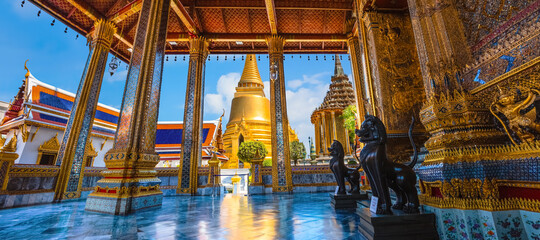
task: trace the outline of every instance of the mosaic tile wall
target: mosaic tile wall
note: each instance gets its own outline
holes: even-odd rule
[[[540,213],[517,210],[489,212],[490,211],[476,210],[444,209],[440,209],[427,206],[423,206],[424,211],[435,213],[436,219],[437,230],[442,240],[459,239],[495,239],[540,239]]]
[[[418,167],[416,171],[420,179],[429,182],[440,180],[440,181],[444,180],[449,181],[454,178],[464,179],[465,178],[470,179],[474,178],[479,179],[493,179],[510,180],[531,181],[540,182],[540,157],[536,158],[511,160],[505,160],[468,162],[462,162],[451,164],[440,164]]]

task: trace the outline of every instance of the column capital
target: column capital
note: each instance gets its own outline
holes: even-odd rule
[[[93,45],[101,43],[102,44],[107,48],[109,48],[110,47],[113,40],[114,34],[116,33],[117,29],[116,25],[112,22],[104,19],[98,19],[98,20],[94,22],[93,32],[91,34],[92,43]]]
[[[189,41],[189,52],[191,56],[197,55],[201,55],[205,58],[208,56],[209,52],[208,48],[209,44],[209,43],[208,39],[202,36],[195,36],[197,37],[190,38]]]
[[[268,50],[270,55],[278,54],[282,55],[284,51],[283,47],[284,47],[285,42],[285,38],[282,37],[278,35],[272,35],[266,37],[266,42],[268,46]]]

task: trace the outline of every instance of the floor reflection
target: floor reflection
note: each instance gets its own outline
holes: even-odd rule
[[[358,216],[351,211],[335,211],[330,205],[330,200],[326,192],[316,194],[266,195],[246,197],[228,195],[224,197],[165,197],[161,208],[148,210],[127,216],[114,216],[84,211],[84,201],[0,210],[0,236],[4,239],[150,239],[300,239],[361,239],[358,233]]]

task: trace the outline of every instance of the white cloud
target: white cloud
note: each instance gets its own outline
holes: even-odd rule
[[[296,89],[304,85],[304,84],[317,85],[322,84],[323,81],[321,81],[322,78],[330,76],[330,72],[322,72],[317,74],[309,75],[304,75],[303,74],[302,79],[296,79],[288,81],[287,82],[287,88],[292,89]]]
[[[205,113],[217,114],[221,114],[224,108],[225,109],[226,115],[224,121],[226,124],[231,105],[231,102],[234,96],[236,86],[241,76],[240,73],[233,72],[221,76],[218,80],[216,87],[218,93],[211,93],[205,94],[205,98],[204,100],[205,104],[204,109]]]
[[[309,146],[308,137],[314,137],[314,127],[311,123],[311,114],[322,102],[329,87],[330,72],[322,72],[311,75],[303,75],[302,80],[299,79],[288,81],[288,87],[286,92],[289,123],[298,136],[300,141],[304,143],[307,152],[309,150]]]

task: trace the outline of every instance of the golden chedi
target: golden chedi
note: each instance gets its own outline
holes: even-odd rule
[[[264,143],[269,153],[265,159],[271,159],[271,153],[272,149],[271,142],[271,127],[270,104],[269,99],[265,97],[264,91],[264,85],[259,73],[255,55],[247,55],[242,75],[237,87],[231,106],[229,118],[223,138],[223,142],[225,150],[225,155],[230,159],[221,168],[239,168],[239,162],[237,153],[241,143],[245,141],[259,141]],[[289,125],[290,132],[289,137],[290,141],[299,140]],[[247,163],[244,167],[249,167]]]

